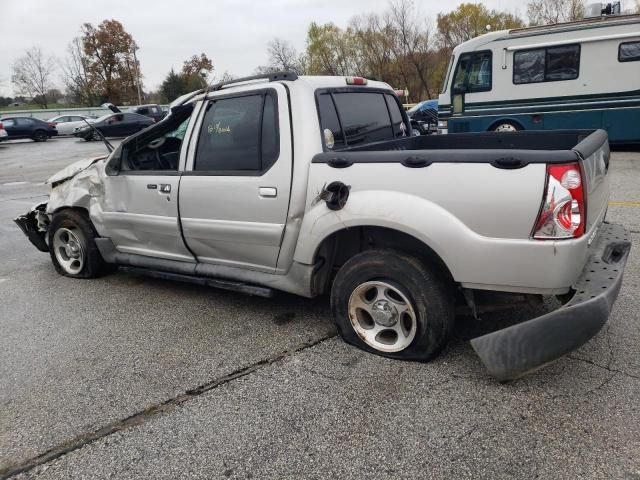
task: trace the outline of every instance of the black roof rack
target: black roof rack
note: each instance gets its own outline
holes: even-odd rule
[[[270,82],[277,81],[294,81],[298,79],[298,75],[294,72],[290,71],[276,71],[278,72],[273,72],[234,79],[217,83],[205,89],[205,93],[216,91],[233,84],[256,80],[266,79]]]

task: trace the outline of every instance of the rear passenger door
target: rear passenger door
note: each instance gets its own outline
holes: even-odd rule
[[[276,267],[288,211],[292,170],[291,127],[289,119],[287,91],[282,84],[270,84],[268,88],[231,94],[217,93],[208,100],[202,114],[197,142],[192,142],[186,169],[181,181],[179,200],[180,217],[186,243],[200,262],[240,267],[272,272]]]

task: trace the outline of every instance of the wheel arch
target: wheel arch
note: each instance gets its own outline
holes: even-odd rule
[[[525,130],[525,128],[521,121],[515,118],[511,117],[504,117],[491,123],[489,127],[488,126],[487,131],[492,131],[499,125],[503,123],[507,123],[515,125],[519,130]]]
[[[338,269],[349,259],[361,252],[374,249],[389,249],[408,254],[418,258],[438,271],[446,281],[453,282],[453,276],[442,257],[429,245],[422,240],[411,234],[397,228],[367,224],[354,227],[342,228],[327,235],[317,246],[314,251],[312,260],[315,267],[311,282],[314,295],[322,294],[329,288]]]

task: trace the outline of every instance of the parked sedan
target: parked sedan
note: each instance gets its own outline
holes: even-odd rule
[[[9,140],[18,139],[31,139],[37,142],[46,141],[53,136],[59,135],[54,124],[43,121],[35,118],[27,117],[6,117],[0,119],[0,121],[7,132]]]
[[[132,113],[112,113],[99,118],[91,122],[93,127],[100,131],[104,137],[125,137],[133,134],[153,124],[154,120],[144,116]],[[85,125],[85,127],[77,128],[74,135],[87,141],[96,140],[100,140],[100,137],[95,130],[90,127]]]
[[[52,118],[47,121],[54,124],[55,124],[59,135],[72,135],[76,128],[81,128],[87,125],[84,120],[93,120],[96,118],[84,115],[61,115]]]
[[[131,110],[132,112],[152,118],[156,122],[158,122],[164,118],[167,114],[161,106],[154,104],[148,105],[141,105],[136,107]]]

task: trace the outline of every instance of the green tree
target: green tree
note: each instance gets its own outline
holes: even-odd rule
[[[438,14],[437,18],[438,34],[440,44],[447,49],[451,49],[464,42],[487,32],[487,26],[492,30],[499,30],[524,27],[524,21],[511,13],[494,10],[490,10],[482,4],[478,3],[463,3],[458,6],[458,8],[446,14]]]
[[[187,92],[185,79],[182,75],[176,74],[173,67],[161,85],[160,90],[163,102],[170,102]]]

